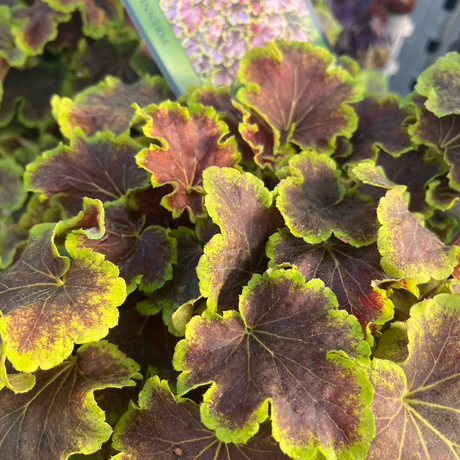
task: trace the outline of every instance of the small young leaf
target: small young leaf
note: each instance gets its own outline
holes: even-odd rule
[[[142,107],[154,103],[159,103],[164,100],[174,98],[164,80],[159,76],[147,77],[132,84],[126,84],[114,77],[108,76],[104,81],[83,91],[75,96],[73,100],[69,98],[61,98],[55,94],[52,100],[53,114],[58,122],[64,136],[71,138],[73,130],[79,126],[87,136],[92,136],[99,132],[110,130],[113,134],[118,135],[126,133],[133,123],[135,116],[135,110],[131,107],[135,102]]]
[[[0,273],[0,308],[3,315],[0,321],[0,327],[8,358],[18,371],[33,372],[38,368],[47,369],[57,365],[69,356],[75,343],[84,343],[102,338],[107,335],[109,328],[116,326],[118,319],[118,306],[122,304],[126,296],[125,282],[118,276],[118,269],[101,255],[87,250],[73,251],[71,247],[66,247],[73,260],[72,265],[67,257],[60,256],[54,243],[54,224],[41,224],[31,230],[27,246],[18,261],[6,270]]]
[[[91,138],[85,138],[81,130],[77,129],[74,133],[70,146],[61,145],[55,149],[47,152],[33,163],[28,165],[25,175],[25,183],[29,190],[41,192],[47,197],[62,193],[61,202],[65,203],[67,214],[74,215],[81,210],[83,197],[99,199],[103,202],[116,200],[125,196],[133,190],[145,188],[148,183],[148,177],[145,171],[138,168],[135,161],[135,154],[140,150],[141,146],[125,136],[116,137],[109,133],[101,134]]]
[[[235,139],[222,140],[229,132],[228,127],[221,121],[213,108],[197,104],[187,109],[174,102],[167,102],[157,106],[153,105],[137,112],[146,118],[148,122],[144,129],[145,135],[158,141],[161,146],[153,145],[137,154],[137,160],[139,165],[152,173],[152,182],[154,187],[170,184],[174,186],[174,191],[169,195],[163,198],[162,203],[177,218],[187,207],[192,221],[203,214],[203,171],[213,165],[221,167],[234,166],[238,163],[240,157]]]
[[[266,189],[261,181],[249,173],[242,174],[235,169],[225,168],[210,168],[204,172],[204,187],[207,193],[205,202],[208,213],[221,230],[221,234],[215,235],[206,245],[197,269],[200,285],[201,294],[208,299],[208,309],[221,311],[237,309],[239,296],[244,285],[249,281],[253,274],[266,270],[265,247],[269,237],[275,230],[283,225],[283,221],[273,202],[273,194]]]
[[[354,358],[364,364],[368,362],[369,346],[363,339],[363,332],[356,318],[337,308],[336,298],[319,279],[307,283],[297,270],[277,271],[254,276],[240,298],[240,313],[233,311],[225,312],[223,317],[206,310],[202,317],[194,317],[187,326],[186,339],[178,343],[174,360],[175,368],[183,371],[178,380],[178,394],[182,395],[197,386],[215,382],[205,395],[201,410],[202,421],[208,428],[216,430],[217,437],[224,442],[244,442],[257,432],[259,425],[268,417],[268,400],[270,400],[274,438],[279,442],[283,452],[298,458],[314,458],[319,451],[328,458],[364,458],[373,435],[373,416],[368,407],[372,399],[372,389],[364,369],[347,356]]]
[[[286,220],[286,224],[294,235],[302,238],[310,244],[316,244],[326,240],[333,234],[340,239],[344,239],[350,244],[357,247],[370,244],[376,240],[378,224],[376,216],[375,207],[353,196],[346,196],[346,191],[339,181],[340,173],[337,169],[334,161],[325,155],[318,155],[313,152],[305,152],[292,158],[289,163],[291,167],[291,176],[281,181],[277,189],[279,196],[277,200],[277,206]]]
[[[374,354],[374,358],[384,359],[400,363],[404,362],[407,358],[409,353],[408,349],[407,322],[395,322],[390,325],[390,329],[385,332],[379,340],[377,349]]]
[[[325,284],[337,297],[339,308],[343,309],[356,316],[365,330],[368,323],[382,324],[391,319],[393,312],[392,302],[387,298],[385,291],[373,286],[373,281],[386,280],[387,276],[380,266],[380,255],[376,244],[360,248],[357,248],[333,239],[321,244],[315,245],[308,244],[302,239],[298,239],[284,229],[272,236],[267,247],[267,253],[275,265],[280,266],[287,264],[297,268],[307,281],[316,278],[321,279]]]
[[[428,189],[426,193],[426,202],[431,206],[439,210],[444,211],[448,210],[452,208],[456,202],[460,200],[460,192],[452,189],[449,185],[449,180],[447,176],[443,175],[434,180],[429,184]]]
[[[78,231],[68,236],[67,245],[75,250],[89,248],[104,255],[106,259],[114,264],[119,268],[121,277],[126,281],[128,293],[133,291],[139,285],[141,289],[147,292],[152,292],[160,287],[172,277],[172,262],[177,261],[176,240],[168,236],[168,231],[161,226],[152,226],[144,228],[145,218],[133,219],[125,206],[119,205],[107,206],[101,217],[103,228],[102,234],[95,237],[93,229]],[[85,201],[85,213],[92,213],[90,208]],[[84,229],[84,223],[76,226]]]
[[[397,278],[410,278],[415,280],[419,283],[427,283],[431,278],[442,280],[449,276],[457,264],[457,256],[460,252],[460,248],[445,246],[437,236],[422,226],[418,220],[411,214],[407,208],[405,197],[405,187],[398,187],[388,191],[380,201],[377,212],[379,220],[382,226],[379,230],[378,239],[378,245],[382,258],[381,264],[387,274]]]
[[[197,459],[208,460],[289,460],[287,456],[282,454],[278,446],[270,436],[267,424],[263,425],[258,434],[245,445],[225,444],[220,441],[213,432],[207,429],[200,420],[200,414],[199,407],[190,400],[180,398],[176,400],[169,388],[167,381],[162,381],[156,376],[148,380],[139,396],[139,406],[131,405],[129,410],[115,428],[113,447],[123,452],[112,458],[116,460],[174,460],[178,459],[189,460]]]
[[[20,23],[13,25],[12,31],[19,49],[30,56],[34,56],[43,54],[45,45],[56,38],[58,34],[58,27],[59,23],[70,21],[70,14],[66,14],[52,9],[48,4],[41,0],[35,0],[33,4],[27,7],[20,7],[13,12],[14,23]]]
[[[425,106],[429,111],[434,113],[438,117],[443,117],[454,114],[460,115],[460,99],[459,95],[460,89],[460,54],[453,52],[446,54],[438,59],[435,64],[429,67],[421,73],[417,80],[415,91],[426,98]]]
[[[97,451],[110,436],[112,431],[109,425],[104,422],[104,413],[97,405],[94,399],[94,391],[110,387],[134,386],[133,378],[139,378],[138,370],[140,366],[117,350],[116,346],[103,341],[85,345],[79,348],[76,355],[53,369],[42,371],[37,371],[35,375],[36,381],[35,387],[27,393],[19,394],[6,390],[0,391],[0,436],[2,440],[0,447],[0,457],[5,459],[26,460],[37,459],[58,460],[67,459],[70,454],[79,452],[89,454]]]
[[[375,389],[375,394],[372,406],[376,422],[376,438],[372,441],[368,460],[378,460],[384,458],[417,458],[454,460],[458,458],[460,425],[458,416],[459,406],[458,396],[460,383],[458,369],[456,365],[460,351],[458,337],[460,333],[460,296],[443,294],[418,304],[411,309],[411,318],[407,321],[408,329],[409,351],[407,360],[400,365],[388,361],[377,359],[373,361],[370,377]]]
[[[337,67],[333,68],[335,57],[323,48],[313,47],[308,43],[294,43],[282,42],[277,45],[271,43],[266,47],[252,50],[241,60],[239,78],[246,87],[238,92],[238,100],[253,109],[266,120],[275,132],[275,151],[283,151],[289,142],[293,142],[303,148],[313,148],[324,153],[334,149],[336,137],[340,135],[350,137],[357,125],[357,117],[348,104],[360,100],[360,96],[353,86],[351,77],[346,71]]]
[[[353,154],[351,161],[356,162],[365,159],[371,159],[375,160],[379,150],[380,149],[396,156],[401,154],[411,149],[412,144],[404,122],[411,113],[406,109],[399,108],[400,99],[392,94],[379,101],[376,97],[368,97],[353,106],[359,118],[358,128],[354,134],[351,141],[353,146]]]

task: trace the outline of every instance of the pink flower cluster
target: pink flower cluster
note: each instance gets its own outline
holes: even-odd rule
[[[160,5],[198,74],[209,80],[212,85],[232,84],[236,77],[241,59],[250,49],[261,47],[272,41],[311,41],[317,33],[304,0],[160,0]]]

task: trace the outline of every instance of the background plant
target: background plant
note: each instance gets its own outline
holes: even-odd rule
[[[413,94],[403,102],[384,88],[366,85],[365,75],[352,59],[343,59],[338,67],[332,54],[304,43],[273,43],[248,53],[241,63],[238,89],[197,87],[177,103],[154,68],[116,3],[96,7],[91,1],[2,5],[4,92],[1,111],[0,225],[0,335],[0,457],[16,459],[175,459],[394,458],[456,458],[458,454],[458,339],[460,325],[458,272],[459,198],[458,145],[460,108],[457,85],[460,57],[452,52],[421,74]]]

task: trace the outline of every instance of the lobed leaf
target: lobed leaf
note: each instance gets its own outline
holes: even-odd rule
[[[408,358],[400,366],[392,362],[374,358],[370,377],[375,389],[375,395],[372,407],[376,423],[376,436],[372,442],[368,457],[371,460],[386,458],[440,458],[448,460],[459,458],[459,400],[458,396],[460,381],[456,364],[460,350],[458,338],[460,331],[460,298],[456,295],[441,294],[432,299],[426,300],[411,308],[411,317],[407,323],[408,328],[409,352]]]
[[[51,103],[54,116],[60,125],[60,129],[64,136],[71,138],[74,129],[79,126],[87,136],[92,136],[99,132],[110,130],[113,134],[118,135],[126,133],[133,124],[135,117],[135,110],[132,106],[135,102],[142,107],[154,103],[159,103],[164,100],[174,98],[164,80],[157,76],[144,78],[133,84],[127,84],[115,77],[107,76],[104,81],[88,88],[75,96],[73,100],[67,97],[62,98],[57,95],[53,96]]]
[[[157,106],[153,105],[137,112],[146,118],[148,122],[144,129],[145,134],[159,142],[160,146],[151,143],[150,148],[142,151],[137,155],[137,161],[140,166],[152,173],[152,183],[155,188],[169,183],[174,187],[174,191],[163,198],[162,205],[173,212],[174,217],[178,217],[187,207],[192,222],[198,217],[204,215],[203,204],[203,172],[209,167],[214,165],[219,167],[236,166],[240,157],[234,138],[223,140],[229,131],[226,125],[221,121],[213,108],[203,106],[198,104],[188,108],[182,107],[178,103],[167,102]]]
[[[178,343],[174,360],[175,368],[182,371],[178,381],[178,394],[182,395],[197,386],[213,382],[212,387],[204,394],[204,402],[201,406],[201,418],[206,427],[216,430],[217,437],[223,442],[244,442],[257,432],[259,425],[268,417],[268,400],[270,403],[274,438],[279,441],[282,451],[291,456],[301,458],[313,458],[320,452],[328,458],[364,458],[373,435],[373,416],[368,407],[372,399],[372,390],[365,371],[348,356],[364,364],[368,361],[369,347],[363,339],[363,332],[356,318],[343,311],[338,311],[336,298],[319,279],[306,283],[301,274],[294,270],[280,270],[253,277],[240,298],[240,313],[228,310],[222,317],[206,310],[202,317],[194,317],[187,326],[186,339]]]
[[[378,217],[382,226],[379,230],[378,245],[382,258],[381,264],[387,274],[399,278],[410,278],[415,280],[419,283],[427,283],[431,278],[442,280],[448,277],[457,263],[457,255],[460,249],[446,246],[441,242],[437,236],[422,226],[418,220],[409,212],[404,195],[405,187],[398,187],[388,191],[380,201],[377,211]]]
[[[8,5],[0,4],[0,58],[4,59],[9,66],[16,67],[21,67],[25,64],[27,57],[25,53],[24,53],[16,46],[15,39],[12,32],[12,14],[11,9]]]
[[[296,238],[284,229],[272,236],[267,247],[267,254],[275,266],[284,266],[288,264],[296,268],[305,278],[307,282],[315,278],[321,279],[325,284],[337,297],[339,308],[343,309],[356,316],[365,330],[368,323],[383,324],[393,317],[393,306],[385,291],[375,286],[374,281],[386,280],[387,276],[380,266],[380,256],[376,243],[359,249],[334,239],[315,245],[308,244],[302,239]]]
[[[238,91],[238,100],[256,111],[273,128],[275,135],[275,151],[283,151],[291,141],[303,148],[314,148],[320,152],[328,152],[334,149],[336,136],[350,137],[357,125],[357,116],[348,104],[359,101],[361,97],[354,87],[350,75],[341,68],[333,68],[335,59],[332,54],[322,48],[312,46],[308,43],[295,43],[281,42],[276,45],[272,43],[265,47],[250,51],[241,61],[238,78],[246,87]]]
[[[149,179],[145,172],[137,167],[135,160],[135,154],[140,150],[141,146],[126,136],[115,137],[109,132],[86,139],[81,130],[77,129],[74,133],[69,146],[61,145],[55,149],[44,153],[41,157],[27,167],[24,179],[27,189],[40,192],[47,197],[51,197],[57,194],[62,194],[60,198],[65,205],[68,214],[75,215],[82,207],[82,201],[84,197],[99,199],[103,202],[117,200],[126,196],[133,190],[146,188]]]
[[[42,0],[36,0],[29,6],[15,9],[13,15],[14,23],[12,30],[17,47],[28,56],[35,56],[43,54],[45,45],[49,42],[53,41],[58,35],[58,25],[63,22],[68,22],[70,19],[70,14],[66,14],[52,9],[49,5]]]
[[[52,9],[60,12],[69,13],[78,9],[82,15],[83,25],[83,31],[85,35],[97,40],[105,36],[111,27],[121,24],[123,17],[123,8],[121,3],[116,0],[99,0],[96,2],[92,0],[44,0],[49,4]]]
[[[455,114],[460,116],[460,99],[458,95],[460,90],[460,54],[453,52],[446,54],[438,59],[434,64],[423,71],[418,78],[415,87],[415,91],[421,95],[427,98],[424,105],[427,109],[438,117],[443,117]]]
[[[417,109],[417,123],[411,127],[413,141],[422,144],[435,148],[440,154],[444,156],[445,161],[452,167],[448,176],[450,180],[449,185],[455,190],[460,191],[460,144],[459,140],[460,134],[460,116],[454,115],[438,118],[427,110],[423,109]]]
[[[353,147],[353,154],[351,161],[356,162],[365,159],[371,159],[375,160],[380,149],[395,156],[399,155],[410,150],[412,146],[410,137],[405,126],[405,122],[411,112],[406,108],[400,108],[400,101],[398,97],[394,95],[390,95],[380,100],[376,97],[366,97],[364,100],[353,105],[359,119],[358,127],[351,140]]]
[[[340,174],[334,161],[325,155],[319,155],[313,152],[305,152],[290,159],[291,176],[281,181],[277,189],[279,196],[277,200],[277,206],[284,218],[289,229],[295,236],[300,237],[310,244],[316,244],[326,240],[333,234],[337,237],[356,247],[370,244],[375,241],[377,234],[377,220],[374,206],[361,200],[357,196],[347,195],[344,186],[339,182]]]
[[[102,221],[102,230],[99,235],[94,235],[94,225],[87,231],[84,223],[79,223],[75,228],[84,228],[69,235],[67,245],[76,251],[88,248],[93,251],[104,255],[107,260],[111,262],[119,268],[121,277],[126,281],[128,293],[136,289],[137,285],[146,292],[152,292],[160,287],[172,277],[172,262],[177,261],[176,240],[168,235],[168,231],[164,228],[159,226],[144,227],[145,218],[133,219],[126,207],[122,205],[112,205],[98,211],[97,219]],[[93,211],[85,200],[85,211],[90,219]]]
[[[276,443],[271,438],[265,424],[258,434],[245,445],[227,444],[220,441],[213,432],[207,429],[200,420],[200,414],[199,407],[190,400],[180,398],[176,399],[170,390],[167,381],[162,381],[156,376],[148,380],[139,397],[139,406],[131,405],[128,412],[124,416],[115,429],[113,446],[122,453],[115,456],[112,460],[174,460],[178,458],[185,460],[199,459],[206,460],[288,460],[287,456],[283,455]]]
[[[250,280],[253,274],[266,270],[265,247],[269,237],[275,230],[284,224],[273,202],[273,194],[265,188],[263,182],[249,173],[241,173],[234,169],[226,168],[210,168],[204,172],[204,188],[207,193],[205,202],[207,210],[214,223],[220,227],[221,234],[216,235],[206,244],[203,255],[198,264],[197,272],[200,283],[201,294],[208,299],[208,309],[221,311],[236,309],[243,286]]]
[[[66,76],[68,71],[59,61],[53,62],[42,61],[38,66],[19,70],[14,68],[10,69],[4,80],[4,94],[1,102],[0,119],[0,127],[8,125],[12,120],[17,111],[17,119],[25,126],[31,128],[43,128],[52,121],[49,102],[52,96],[56,93],[60,93]]]
[[[72,263],[65,257],[60,256],[54,243],[54,224],[43,224],[34,227],[30,233],[28,243],[19,260],[8,269],[0,273],[0,309],[3,315],[0,321],[0,328],[8,358],[18,371],[32,372],[39,368],[48,369],[57,365],[69,356],[75,343],[84,343],[100,339],[107,335],[109,328],[116,326],[118,319],[118,307],[126,297],[125,283],[118,275],[118,269],[101,255],[87,250],[76,251],[67,244],[67,250],[72,258]]]
[[[152,296],[150,300],[143,303],[140,309],[141,313],[151,315],[163,310],[163,318],[166,325],[172,326],[172,315],[181,307],[186,304],[196,302],[201,296],[199,286],[199,281],[196,270],[199,260],[203,253],[202,245],[197,239],[195,232],[185,227],[179,227],[179,229],[171,231],[170,235],[177,240],[177,260],[172,267],[172,279],[169,281]],[[170,332],[175,333],[174,329],[170,327]]]
[[[0,445],[0,458],[20,460],[40,459],[55,460],[67,459],[70,454],[79,452],[89,454],[97,451],[110,436],[112,431],[109,425],[104,422],[104,413],[97,405],[94,399],[94,391],[110,387],[134,386],[133,378],[139,378],[138,370],[140,366],[117,350],[116,346],[103,342],[87,344],[79,348],[77,354],[53,369],[37,371],[35,375],[36,381],[35,387],[27,393],[15,394],[7,389],[0,392],[0,434],[2,441]]]

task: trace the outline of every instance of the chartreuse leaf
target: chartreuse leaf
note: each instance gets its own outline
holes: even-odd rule
[[[352,168],[351,171],[352,176],[357,179],[366,184],[386,189],[390,189],[399,186],[393,182],[386,177],[385,171],[382,167],[377,165],[374,161],[368,159],[361,161]]]
[[[41,0],[35,0],[32,5],[25,7],[20,6],[15,10],[13,15],[14,21],[12,31],[17,47],[29,56],[34,56],[43,54],[45,45],[56,38],[58,34],[58,26],[60,23],[70,21],[71,14],[66,14],[52,9],[48,4]]]
[[[207,429],[200,420],[200,409],[193,401],[181,398],[176,399],[169,389],[168,382],[155,376],[149,379],[139,396],[139,406],[131,404],[128,411],[119,422],[115,429],[113,447],[122,452],[114,457],[113,460],[175,460],[179,458],[185,460],[191,460],[195,459],[206,460],[287,460],[287,456],[283,454],[268,432],[268,426],[264,425],[258,434],[245,445],[227,444],[220,441],[213,432]]]
[[[116,307],[123,303],[126,296],[126,286],[124,280],[118,277],[118,269],[100,254],[94,253],[89,249],[76,251],[71,245],[67,245],[67,250],[72,258],[72,264],[67,257],[60,256],[54,243],[54,224],[42,224],[34,227],[30,232],[28,244],[18,261],[6,270],[0,273],[0,308],[3,316],[0,321],[0,328],[8,358],[18,371],[32,372],[38,368],[47,369],[57,365],[69,356],[75,343],[84,343],[102,338],[107,335],[109,328],[116,326],[118,319],[118,311]]]
[[[291,176],[281,181],[277,189],[279,196],[277,200],[277,206],[284,218],[288,227],[295,236],[300,237],[310,244],[316,244],[326,240],[333,234],[338,238],[343,239],[350,244],[357,247],[370,244],[376,240],[378,225],[374,206],[367,203],[352,195],[346,196],[346,190],[340,182],[340,173],[334,161],[325,155],[319,155],[313,152],[305,152],[290,159]]]
[[[332,238],[324,243],[316,245],[307,244],[303,239],[299,239],[290,234],[286,228],[271,236],[267,249],[267,253],[274,266],[290,265],[297,268],[307,281],[316,278],[321,279],[325,284],[337,297],[339,308],[343,309],[356,316],[365,330],[368,323],[383,324],[393,317],[393,303],[388,299],[385,291],[375,286],[373,281],[386,280],[387,276],[380,266],[380,255],[376,244],[360,248],[356,248]]]
[[[172,327],[172,315],[182,306],[189,303],[193,303],[201,297],[199,286],[199,281],[196,270],[199,260],[203,253],[203,248],[196,235],[192,230],[185,227],[179,227],[179,229],[171,231],[170,235],[177,240],[177,259],[172,267],[172,279],[167,281],[165,285],[155,292],[151,299],[142,303],[139,307],[139,311],[144,315],[155,314],[162,310],[165,324],[169,326],[172,333],[176,332]]]
[[[103,37],[107,34],[108,30],[112,27],[122,23],[123,17],[123,8],[122,3],[116,0],[100,0],[96,2],[92,0],[43,0],[47,2],[53,10],[59,11],[67,13],[72,12],[78,9],[81,14],[83,22],[83,31],[85,36],[88,36],[97,40]]]
[[[110,131],[116,135],[120,135],[127,132],[135,120],[135,111],[132,106],[135,102],[142,107],[154,103],[158,103],[173,96],[163,78],[156,76],[152,77],[148,76],[132,84],[127,84],[115,77],[107,76],[104,81],[88,88],[76,95],[73,100],[67,97],[53,96],[51,103],[53,110],[53,114],[57,121],[64,136],[71,138],[74,129],[79,126],[87,136],[91,136],[100,131]]]
[[[32,389],[36,382],[35,378],[32,374],[24,373],[8,373],[5,363],[6,363],[6,355],[4,347],[3,341],[0,336],[0,390],[6,387],[15,393],[23,393],[28,391]]]
[[[420,283],[426,283],[432,278],[441,281],[450,275],[457,264],[457,256],[460,252],[460,248],[445,246],[437,236],[422,226],[418,220],[409,212],[404,195],[406,187],[397,187],[387,191],[385,197],[380,200],[377,212],[379,220],[382,226],[379,230],[378,239],[378,245],[382,258],[381,263],[383,268],[388,275],[398,278],[408,278],[413,279]]]
[[[5,59],[10,66],[17,67],[21,67],[25,64],[27,57],[16,45],[14,37],[11,29],[12,23],[12,17],[11,8],[6,5],[0,5],[0,58]]]
[[[398,97],[394,95],[390,95],[380,100],[374,96],[369,96],[359,103],[352,105],[359,118],[358,128],[352,137],[353,153],[351,161],[355,162],[365,159],[373,159],[375,160],[380,149],[395,156],[410,150],[412,146],[410,137],[404,123],[410,114],[408,109],[399,107],[400,101]]]
[[[255,273],[264,271],[266,266],[265,247],[269,237],[275,230],[283,225],[282,219],[274,205],[273,194],[266,189],[262,181],[249,173],[241,173],[234,169],[226,168],[210,168],[204,172],[204,188],[207,194],[205,203],[208,213],[221,230],[221,234],[216,235],[207,243],[197,268],[201,294],[208,299],[208,309],[221,311],[237,309],[239,296],[243,288]]]
[[[150,292],[156,290],[172,277],[172,263],[177,261],[176,240],[168,236],[168,232],[165,228],[158,226],[150,226],[144,229],[145,217],[134,218],[126,206],[114,204],[106,207],[105,212],[98,215],[98,220],[103,221],[103,229],[99,238],[94,233],[94,223],[89,230],[85,230],[84,223],[75,226],[83,229],[70,234],[67,240],[67,245],[75,250],[79,250],[88,248],[104,255],[106,259],[114,264],[119,268],[121,277],[126,281],[128,292],[132,291],[139,285],[141,289]],[[90,216],[93,211],[92,207],[87,200],[84,213]]]
[[[364,364],[368,362],[369,346],[363,339],[363,331],[356,318],[337,308],[337,299],[321,280],[313,280],[306,284],[302,275],[294,270],[279,270],[254,276],[240,298],[240,312],[228,311],[221,316],[206,310],[201,317],[195,317],[187,324],[186,339],[177,344],[174,362],[176,369],[183,371],[178,380],[178,392],[180,396],[197,386],[214,382],[204,396],[204,402],[201,406],[201,418],[206,427],[216,430],[217,437],[224,442],[244,442],[257,432],[259,426],[267,417],[270,402],[274,438],[279,442],[282,451],[295,458],[313,459],[318,452],[329,459],[344,458],[364,459],[374,433],[373,416],[369,408],[373,392],[365,370],[356,361]]]
[[[349,137],[357,126],[357,116],[348,104],[360,100],[361,96],[354,86],[352,78],[344,69],[335,66],[335,57],[323,48],[315,47],[308,43],[293,43],[281,42],[276,45],[271,43],[266,47],[250,51],[241,61],[238,78],[246,87],[238,91],[238,100],[253,109],[268,122],[275,132],[275,151],[284,151],[288,143],[292,142],[303,148],[313,148],[321,152],[329,152],[333,150],[337,135]]]
[[[12,158],[0,159],[0,209],[4,209],[10,211],[15,211],[21,208],[27,197],[27,191],[25,190],[22,178],[23,174],[23,168]]]
[[[406,322],[395,322],[390,325],[390,329],[385,332],[379,340],[377,349],[374,353],[374,358],[385,359],[400,363],[404,362],[408,356],[408,347],[407,324]]]
[[[425,106],[429,111],[434,113],[438,117],[442,117],[454,114],[460,115],[460,55],[454,51],[446,54],[438,59],[435,64],[429,67],[421,73],[417,80],[415,91],[426,98]]]
[[[445,176],[441,176],[429,183],[428,189],[426,193],[426,200],[429,205],[439,210],[444,211],[448,210],[452,208],[456,202],[460,200],[460,192],[453,189],[449,186],[449,182],[448,177],[444,175]]]
[[[53,150],[46,152],[34,162],[28,165],[24,178],[26,186],[29,190],[40,192],[47,197],[51,197],[57,194],[61,194],[61,201],[66,205],[67,213],[74,216],[82,207],[82,201],[85,196],[100,200],[104,202],[117,200],[129,194],[132,190],[145,188],[148,183],[148,175],[136,165],[135,154],[140,150],[141,146],[126,136],[115,137],[109,132],[86,138],[80,129],[76,129],[72,138],[70,146],[61,145]]]
[[[79,348],[77,354],[53,369],[37,371],[35,375],[36,381],[35,387],[27,393],[15,394],[7,390],[0,391],[0,434],[2,441],[0,445],[0,457],[5,459],[26,460],[36,459],[59,460],[67,459],[73,453],[89,454],[97,451],[110,437],[112,430],[108,424],[104,422],[105,416],[94,400],[94,391],[110,387],[118,388],[136,385],[132,379],[140,377],[138,365],[119,351],[116,346],[103,341],[98,343],[90,343]]]
[[[228,167],[236,166],[240,157],[234,137],[222,140],[229,132],[228,127],[222,122],[214,109],[197,104],[187,108],[173,102],[165,102],[159,106],[151,105],[143,110],[139,109],[138,114],[143,115],[148,121],[144,129],[145,135],[159,142],[160,146],[151,144],[150,148],[141,151],[137,156],[137,163],[143,168],[152,173],[152,183],[155,188],[169,183],[174,187],[174,191],[163,198],[162,205],[173,212],[174,217],[178,217],[186,207],[193,222],[198,216],[204,215],[203,206],[203,172],[210,166]]]
[[[407,360],[400,365],[385,360],[373,359],[370,377],[375,389],[375,394],[372,406],[376,422],[376,435],[373,441],[367,458],[371,460],[397,458],[443,459],[450,460],[458,459],[460,454],[459,388],[460,380],[457,363],[460,350],[460,297],[456,295],[441,294],[432,299],[424,301],[412,307],[411,317],[407,322],[408,329],[409,353]]]
[[[414,142],[434,148],[443,156],[445,160],[451,167],[448,177],[450,179],[449,186],[460,192],[460,115],[452,115],[441,118],[438,118],[427,110],[423,108],[417,110],[417,123],[411,127],[412,138]]]

